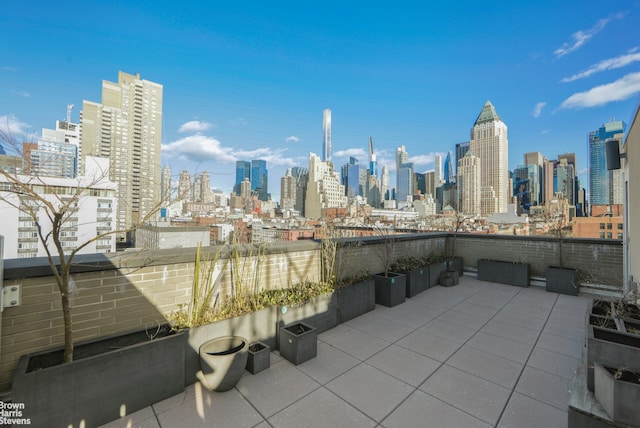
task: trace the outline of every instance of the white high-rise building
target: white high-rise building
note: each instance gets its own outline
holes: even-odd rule
[[[332,208],[345,208],[348,202],[344,185],[340,184],[340,174],[334,171],[331,163],[321,161],[319,157],[312,152],[309,155],[308,179],[305,206],[305,212],[304,216],[308,218],[320,218],[323,214],[323,209]]]
[[[331,122],[331,110],[326,108],[323,112],[323,148],[322,161],[327,162],[332,162],[332,145]]]
[[[476,215],[480,213],[481,207],[481,195],[480,191],[481,173],[480,159],[474,155],[472,151],[468,151],[463,158],[459,160],[457,167],[457,181],[459,200],[458,208],[460,212],[464,214],[469,214]]]
[[[442,165],[442,156],[438,155],[436,155],[434,161],[434,167],[436,183],[436,187],[440,187],[441,186],[443,182]]]
[[[382,200],[386,200],[387,198],[391,199],[390,198],[387,194],[389,191],[390,180],[389,175],[388,169],[386,165],[383,165],[381,175],[381,198]]]
[[[509,190],[508,149],[508,143],[507,126],[500,118],[491,102],[487,101],[471,130],[470,149],[480,160],[481,180],[481,215],[486,216],[494,214],[507,212],[511,192]]]
[[[163,86],[147,80],[141,80],[139,74],[133,75],[119,71],[118,82],[102,81],[102,104],[83,100],[83,108],[81,114],[81,151],[84,156],[108,157],[110,161],[109,175],[111,180],[117,183],[118,210],[116,223],[119,230],[127,230],[138,224],[150,213],[154,212],[160,200],[160,158],[162,123]],[[123,242],[126,238],[125,234],[119,234],[118,239]]]
[[[297,188],[296,177],[292,176],[292,172],[291,169],[287,169],[286,174],[281,179],[281,196],[280,207],[283,212],[289,211],[293,211],[295,209],[296,201],[296,190]]]

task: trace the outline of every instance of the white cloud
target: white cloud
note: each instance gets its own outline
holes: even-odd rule
[[[285,142],[299,142],[300,140],[300,138],[292,135],[292,136],[287,137],[285,140]]]
[[[26,98],[28,98],[32,95],[28,92],[23,91],[19,91],[11,90],[11,93],[18,96]]]
[[[566,42],[559,48],[553,51],[557,58],[562,57],[576,50],[582,46],[595,35],[604,29],[609,22],[615,19],[622,19],[627,12],[621,12],[609,17],[601,19],[591,28],[587,30],[581,30],[573,33],[571,42]]]
[[[538,118],[541,114],[543,109],[547,104],[546,102],[538,102],[535,106],[532,112],[533,117]]]
[[[350,148],[349,149],[343,150],[338,151],[333,154],[336,157],[350,157],[363,158],[368,159],[368,155],[363,148]]]
[[[162,152],[167,155],[174,156],[195,161],[201,161],[205,159],[220,162],[234,162],[238,159],[232,153],[230,148],[223,147],[219,141],[213,138],[198,134],[180,139],[171,143],[162,145]]]
[[[17,70],[17,68],[16,67],[8,66],[4,66],[0,68],[2,69],[0,70],[10,72],[16,72]]]
[[[546,135],[546,134],[550,133],[550,130],[542,130],[541,133],[542,135]]]
[[[637,48],[630,50],[628,54],[623,55],[613,58],[603,60],[598,63],[593,65],[586,70],[570,77],[563,78],[560,83],[565,83],[588,77],[596,73],[600,72],[624,67],[634,62],[640,61],[640,53],[636,53]]]
[[[185,123],[181,125],[178,131],[181,133],[190,132],[192,133],[205,131],[212,128],[213,126],[212,124],[202,121],[194,120]]]
[[[604,105],[610,102],[626,100],[640,91],[640,72],[628,74],[627,75],[611,83],[595,87],[587,91],[574,94],[568,98],[561,104],[560,109],[577,109]]]
[[[4,115],[0,117],[0,132],[6,132],[14,135],[19,135],[26,134],[30,127],[29,125],[20,121],[13,115]]]
[[[162,146],[162,153],[168,156],[195,161],[211,160],[220,163],[229,163],[244,159],[265,159],[269,165],[295,166],[296,162],[291,158],[282,156],[287,149],[280,149],[274,150],[270,148],[261,148],[253,150],[235,150],[232,148],[223,146],[221,142],[214,138],[199,134],[186,137]]]

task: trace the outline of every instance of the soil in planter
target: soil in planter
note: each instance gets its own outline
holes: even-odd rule
[[[611,316],[611,304],[609,301],[605,301],[599,300],[601,301],[594,301],[594,303],[592,307],[591,314],[609,317]]]
[[[88,343],[75,345],[73,354],[74,360],[78,360],[101,354],[126,347],[175,334],[169,325],[162,325],[159,330],[152,328],[146,331],[141,331],[101,340]],[[29,360],[26,371],[27,373],[63,364],[64,350],[58,350],[42,354],[32,356]]]
[[[285,329],[295,335],[300,335],[304,334],[304,333],[312,330],[311,328],[306,326],[302,324],[296,324],[291,326],[285,327]]]
[[[589,318],[589,323],[590,325],[609,329],[613,330],[617,330],[616,324],[614,320],[614,319],[602,316],[597,316],[591,315]]]
[[[636,384],[640,384],[640,373],[622,369],[616,369],[608,367],[604,367],[615,379],[627,382]]]
[[[637,306],[633,304],[623,303],[613,303],[616,311],[616,315],[620,317],[629,319],[640,320],[640,310]]]
[[[249,352],[254,353],[256,353],[266,348],[265,346],[260,343],[254,343],[249,346]]]

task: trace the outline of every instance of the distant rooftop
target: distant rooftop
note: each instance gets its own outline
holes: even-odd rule
[[[494,107],[490,101],[487,101],[484,106],[482,110],[475,123],[475,125],[488,122],[497,121],[501,121],[500,117],[497,113]]]

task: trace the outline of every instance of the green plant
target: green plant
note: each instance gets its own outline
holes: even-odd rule
[[[372,276],[368,270],[360,274],[349,276],[336,281],[333,285],[335,290],[346,287],[350,285],[358,283],[367,281],[372,279]]]
[[[424,260],[414,257],[404,257],[395,261],[391,266],[391,270],[398,272],[408,272],[416,269],[426,264]]]

